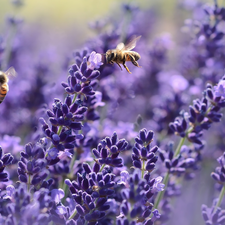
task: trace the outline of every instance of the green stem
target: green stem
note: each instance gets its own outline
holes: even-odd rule
[[[163,197],[164,195],[164,193],[167,187],[169,179],[169,173],[170,175],[169,170],[166,174],[166,176],[164,178],[163,183],[165,184],[164,191],[159,192],[158,196],[157,197],[156,201],[154,205],[154,209],[157,209],[159,204],[159,203]]]
[[[183,139],[182,137],[177,147],[174,155],[175,157],[179,155],[181,148],[183,145],[186,138],[187,137],[183,137]]]
[[[100,170],[101,173],[104,168],[106,164],[103,164]]]
[[[73,104],[76,100],[78,94],[76,93],[73,98],[72,103]]]
[[[64,194],[65,194],[63,199],[62,200],[63,203],[65,203],[66,198],[68,194],[68,187],[65,183],[65,182],[63,182],[62,188],[64,192]],[[66,181],[64,179],[63,179],[63,181]]]
[[[76,160],[76,156],[77,156],[75,151],[72,159],[70,163],[70,171],[69,178],[72,178],[73,176],[73,172],[72,172],[74,164]]]
[[[62,130],[62,126],[59,126],[59,128],[57,133],[59,136]]]
[[[163,182],[165,186],[164,187],[164,191],[159,192],[158,197],[157,195],[156,203],[154,205],[155,210],[158,207],[159,203],[163,197],[164,195],[164,193],[167,187],[169,179],[169,173],[170,175],[169,170],[166,174],[165,178],[164,178]],[[180,153],[181,148],[183,145],[185,141],[186,137],[185,137],[181,138],[181,139],[175,151],[175,157],[179,155]],[[191,132],[192,129],[189,129],[187,133]]]
[[[28,176],[28,186],[27,184],[28,193],[30,191],[31,177],[30,173]]]
[[[142,166],[142,179],[144,177],[145,167],[145,161],[143,161]]]
[[[76,209],[75,209],[71,216],[70,215],[69,220],[73,219],[76,215],[77,213]]]
[[[222,187],[219,197],[219,199],[213,211],[213,214],[219,206],[220,206],[222,201],[225,194],[225,185],[223,185],[223,189]]]

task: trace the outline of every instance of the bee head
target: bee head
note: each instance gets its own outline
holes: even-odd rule
[[[113,60],[115,56],[115,55],[113,51],[112,50],[108,50],[106,53],[106,60],[108,64],[111,60]]]
[[[4,83],[8,82],[8,79],[6,75],[1,71],[0,72],[0,84],[4,84]]]

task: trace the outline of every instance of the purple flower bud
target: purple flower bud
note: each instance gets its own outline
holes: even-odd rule
[[[30,161],[28,161],[27,164],[27,171],[30,173],[32,173],[33,169],[33,163]]]
[[[155,163],[147,163],[147,164],[145,168],[147,171],[152,171],[155,167]]]
[[[96,70],[94,70],[88,78],[90,80],[96,79],[100,74],[100,72]]]
[[[133,148],[133,152],[136,156],[140,156],[140,154],[139,150],[135,147]]]
[[[93,170],[96,174],[97,173],[100,171],[100,165],[98,163],[94,163]]]
[[[55,115],[51,110],[47,110],[47,115],[50,117],[55,117]],[[45,123],[46,125],[46,122]]]
[[[117,153],[118,151],[118,150],[117,146],[113,145],[110,149],[111,152],[113,153]]]
[[[98,150],[96,149],[92,149],[92,153],[94,154],[96,158],[100,158],[100,155]]]
[[[140,139],[143,143],[144,142],[146,141],[146,129],[142,129],[142,131],[141,129],[139,133]]]
[[[87,95],[90,94],[91,90],[92,92],[92,87],[90,86],[86,86],[82,88],[81,92]]]
[[[52,138],[55,142],[59,142],[60,140],[60,136],[59,138],[58,134],[54,134],[53,133]]]
[[[26,166],[21,160],[20,162],[19,160],[18,165],[21,169],[25,171],[26,170]],[[4,164],[4,163],[3,162],[3,164]]]
[[[32,153],[32,148],[30,143],[28,144],[26,144],[25,147],[26,154],[29,156],[31,156],[32,155],[31,151]]]
[[[150,151],[154,153],[156,153],[158,150],[159,149],[158,146],[153,146],[155,147],[152,147]]]
[[[53,118],[55,117],[50,117],[49,119],[50,123],[52,123],[54,125],[58,125],[58,123],[57,119]]]
[[[74,89],[70,87],[66,87],[65,90],[67,93],[72,94],[74,93]]]
[[[69,86],[67,83],[63,82],[61,82],[61,84],[64,88],[68,88]]]
[[[82,76],[83,76],[81,72],[79,71],[78,71],[74,73],[74,76],[79,80],[81,80]]]
[[[82,114],[86,112],[88,108],[83,106],[79,108],[78,108],[76,112],[76,114]]]
[[[137,137],[135,138],[135,142],[136,142],[141,145],[143,144],[143,141]]]
[[[125,141],[125,139],[122,139],[118,141],[116,145],[117,146],[119,150],[121,150],[123,145]]]
[[[74,71],[71,67],[68,71],[68,72],[72,77],[74,73]]]
[[[116,166],[120,167],[123,162],[122,158],[116,158],[112,160],[112,164]],[[123,166],[123,165],[122,164],[122,166]]]
[[[112,144],[111,139],[108,137],[105,138],[107,145],[107,147],[111,148]]]
[[[71,86],[74,87],[78,84],[76,79],[77,78],[73,76],[72,78],[71,76]]]
[[[91,173],[91,171],[92,171],[90,167],[87,163],[83,163],[83,167],[85,171],[87,174]]]
[[[116,132],[114,132],[111,138],[112,142],[112,145],[115,145],[117,141],[117,136]]]
[[[167,158],[165,161],[165,165],[167,169],[170,169],[171,167],[170,162]]]
[[[141,150],[141,156],[145,158],[147,157],[147,150],[144,146]]]
[[[87,68],[87,62],[82,62],[81,66],[80,67],[82,73],[84,74]],[[86,58],[86,57],[85,56],[85,58]]]
[[[85,83],[87,82],[87,78],[84,76],[82,76],[81,80],[84,84]]]
[[[64,120],[63,116],[60,116],[57,120],[57,124],[62,125],[64,125],[65,120]]]
[[[58,131],[58,127],[53,125],[52,126],[51,128],[52,132],[50,132],[50,138],[53,133],[57,133]],[[63,121],[64,121],[64,120],[63,119]]]
[[[179,160],[180,159],[177,158],[173,159],[171,165],[172,167],[176,167],[178,164]]]
[[[78,213],[82,216],[86,215],[85,214],[85,209],[80,205],[76,205],[76,209]]]
[[[73,122],[70,124],[70,128],[74,130],[81,130],[82,126],[82,124],[78,122]]]
[[[142,217],[146,218],[150,216],[151,212],[152,211],[148,209],[144,211],[142,215]]]
[[[107,159],[108,153],[108,152],[106,148],[103,148],[101,151],[101,157],[105,159],[106,157]]]
[[[79,106],[77,103],[73,103],[71,107],[70,108],[70,112],[74,113],[78,108]]]
[[[137,160],[133,161],[134,168],[135,167],[141,169],[142,166],[141,161]]]
[[[146,142],[148,142],[152,141],[154,134],[154,132],[152,131],[148,131],[146,138]]]
[[[68,104],[63,104],[62,106],[62,110],[63,114],[66,114],[64,115],[68,114],[69,110],[68,106],[66,105]]]
[[[65,100],[65,104],[69,107],[71,105],[72,101],[71,97],[72,96],[68,95]]]
[[[18,175],[20,176],[18,177],[21,182],[27,183],[27,176],[20,174],[22,175]]]
[[[80,92],[81,90],[81,86],[78,82],[74,87],[75,92]]]
[[[48,150],[48,158],[51,159],[55,159],[58,155],[58,151],[59,153],[58,149],[54,148],[50,148],[52,149]]]
[[[78,64],[73,64],[72,67],[73,71],[75,72],[79,70],[78,66],[76,65]]]

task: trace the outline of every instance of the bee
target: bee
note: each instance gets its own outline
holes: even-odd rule
[[[130,51],[136,46],[136,42],[140,39],[141,36],[136,37],[135,35],[125,46],[124,43],[119,43],[116,48],[117,49],[108,50],[106,53],[106,62],[112,64],[117,63],[118,65],[121,69],[122,71],[122,68],[120,64],[122,64],[129,74],[130,73],[131,73],[128,68],[125,64],[126,61],[131,61],[135,66],[140,67],[137,62],[141,57],[140,57],[139,53],[138,53],[134,51]]]
[[[9,78],[9,77],[17,75],[16,74],[15,69],[12,67],[11,67],[5,72],[0,71],[0,104],[2,103],[6,95],[9,90],[8,84]]]

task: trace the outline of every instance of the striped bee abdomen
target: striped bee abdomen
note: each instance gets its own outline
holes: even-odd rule
[[[4,99],[8,91],[8,85],[9,84],[5,83],[1,86],[0,91],[0,102],[1,104]]]

